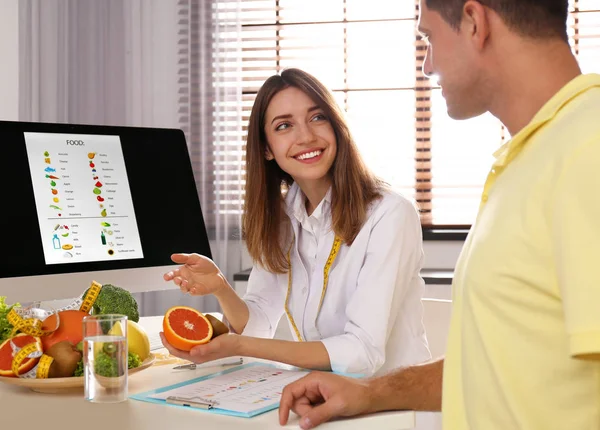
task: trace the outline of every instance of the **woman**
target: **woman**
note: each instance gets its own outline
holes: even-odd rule
[[[165,280],[175,282],[183,291],[195,295],[213,294],[218,300],[226,320],[235,334],[222,335],[188,353],[175,350],[162,339],[166,347],[176,355],[198,362],[236,355],[249,356],[283,362],[300,367],[370,375],[402,365],[418,363],[430,358],[423,327],[421,299],[424,284],[419,274],[422,258],[422,239],[418,215],[409,201],[391,191],[367,169],[361,158],[340,110],[330,92],[316,78],[298,69],[289,69],[268,79],[258,93],[250,116],[246,151],[246,180],[243,231],[248,250],[255,263],[248,282],[247,294],[241,300],[211,259],[194,254],[175,254],[172,261],[184,265],[165,275]],[[287,319],[296,342],[271,339],[283,314]]]

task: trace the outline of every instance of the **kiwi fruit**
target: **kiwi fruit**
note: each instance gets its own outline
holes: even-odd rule
[[[213,316],[209,314],[208,314],[203,315],[207,318],[213,328],[213,334],[212,338],[214,338],[222,334],[230,333],[229,332],[229,328],[224,323]]]
[[[58,342],[53,345],[43,353],[55,359],[50,365],[48,377],[52,378],[69,377],[73,375],[78,363],[82,357],[81,353],[74,344],[67,340]]]

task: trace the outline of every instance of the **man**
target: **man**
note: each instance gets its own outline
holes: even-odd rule
[[[567,42],[566,24],[568,0],[421,0],[419,30],[430,43],[424,68],[426,75],[437,75],[451,116],[456,119],[470,118],[489,111],[503,122],[513,138],[495,154],[496,159],[485,184],[479,212],[457,264],[453,287],[453,310],[446,359],[404,369],[376,379],[356,380],[315,372],[285,388],[280,409],[280,422],[286,424],[290,409],[301,415],[301,428],[311,428],[336,416],[347,416],[393,409],[442,410],[444,429],[458,430],[600,429],[600,272],[597,268],[600,256],[600,75],[582,75]]]

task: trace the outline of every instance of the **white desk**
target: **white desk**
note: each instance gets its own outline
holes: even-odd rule
[[[116,404],[95,404],[87,402],[83,399],[83,391],[58,394],[42,394],[33,392],[28,389],[0,383],[0,400],[3,428],[13,425],[25,429],[41,429],[130,430],[175,429],[180,430],[217,429],[224,430],[257,429],[264,430],[288,428],[298,429],[298,418],[293,413],[289,424],[283,427],[279,426],[277,409],[250,419],[231,417],[214,414],[199,410],[190,410],[132,400]],[[172,364],[151,367],[131,376],[129,380],[129,394],[143,392],[218,371],[223,368],[200,368],[193,371],[172,371]],[[381,430],[400,430],[414,428],[415,414],[411,412],[391,412],[331,422],[319,427],[325,430],[355,430],[369,428]],[[14,415],[9,411],[21,411]]]

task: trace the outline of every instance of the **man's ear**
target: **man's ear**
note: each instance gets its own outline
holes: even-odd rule
[[[488,14],[488,10],[480,3],[478,1],[468,0],[463,7],[463,16],[462,29],[472,36],[475,43],[478,49],[482,49],[488,39],[490,31],[490,24]]]
[[[269,161],[273,160],[274,158],[274,157],[269,147],[267,146],[265,153],[265,159]]]

